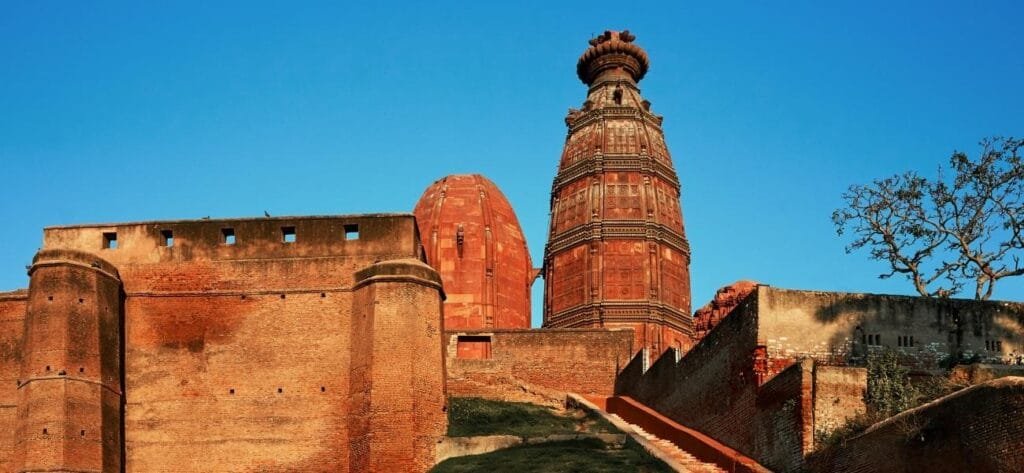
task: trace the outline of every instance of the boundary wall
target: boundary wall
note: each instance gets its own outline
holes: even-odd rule
[[[0,425],[16,431],[12,439],[0,434],[0,456],[9,462],[1,472],[46,468],[82,471],[191,471],[365,471],[364,467],[400,471],[425,471],[433,464],[433,449],[444,433],[444,372],[440,306],[443,295],[436,272],[424,263],[412,215],[341,216],[152,222],[46,228],[41,256],[61,251],[82,255],[78,269],[107,272],[119,277],[112,296],[93,297],[82,283],[89,280],[50,265],[34,270],[26,305],[20,295],[0,297],[0,349],[12,343],[20,348],[0,359],[0,379],[8,376],[16,362],[16,422],[10,423],[9,385],[0,388]],[[97,376],[100,398],[78,388],[35,389],[72,381],[81,376]],[[69,454],[94,436],[105,445],[112,441],[118,454]],[[90,348],[95,342],[118,351],[113,358]],[[121,328],[97,325],[110,313]],[[19,333],[18,316],[33,332]],[[390,437],[367,435],[378,430],[395,433]],[[78,457],[94,463],[87,465],[70,464]],[[14,464],[5,459],[14,442]],[[44,285],[36,282],[43,274],[52,274]]]
[[[447,346],[446,362],[448,391],[451,396],[478,397],[556,405],[564,404],[567,393],[572,392],[587,396],[611,396],[616,376],[634,354],[633,329],[519,329],[480,331],[447,331],[445,335]]]

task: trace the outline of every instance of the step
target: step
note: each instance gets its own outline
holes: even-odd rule
[[[674,460],[680,463],[688,472],[703,473],[727,473],[726,471],[715,464],[701,461],[672,442],[658,437],[645,431],[640,427],[625,420],[614,413],[609,416],[630,426],[638,435],[647,440],[653,445]]]

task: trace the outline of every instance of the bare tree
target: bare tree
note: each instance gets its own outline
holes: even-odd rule
[[[994,137],[981,141],[982,151],[974,161],[963,152],[954,152],[949,161],[952,179],[947,178],[941,169],[933,181],[911,172],[876,180],[866,185],[852,185],[842,196],[847,206],[833,211],[832,218],[839,236],[849,231],[855,238],[845,249],[849,253],[867,246],[871,259],[888,262],[890,269],[881,278],[904,274],[921,296],[948,297],[957,293],[969,282],[974,284],[976,299],[990,299],[997,280],[1024,274],[1024,270],[1019,253],[1024,247],[1024,168],[1019,154],[1024,141],[1011,138]]]

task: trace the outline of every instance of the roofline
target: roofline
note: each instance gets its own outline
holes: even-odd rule
[[[854,292],[789,288],[779,287],[768,284],[763,284],[759,283],[757,287],[766,287],[772,290],[794,292],[821,294],[831,294],[843,296],[858,296],[881,297],[905,299],[918,299],[933,300],[937,302],[945,300],[948,301],[962,303],[983,303],[1024,306],[1024,301],[1000,300],[993,299],[987,300],[981,300],[969,298],[949,298],[945,299],[937,297],[928,297],[919,295],[905,294],[895,294],[860,292]]]
[[[330,219],[374,218],[415,217],[412,212],[400,212],[398,213],[381,213],[359,214],[286,216],[279,216],[265,217],[261,216],[247,217],[223,218],[197,219],[156,220],[102,223],[89,223],[65,225],[45,226],[44,230],[108,227],[165,224],[203,223],[224,222],[275,221],[284,221]]]

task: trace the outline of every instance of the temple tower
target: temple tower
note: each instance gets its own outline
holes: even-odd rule
[[[511,205],[496,185],[481,174],[465,175],[450,175],[436,181],[426,189],[415,207],[415,216],[427,261],[441,276],[447,298],[444,304],[444,329],[530,328],[530,288],[535,274],[522,230]]]
[[[545,281],[544,327],[560,328],[579,327],[633,327],[638,348],[649,348],[653,357],[671,347],[687,350],[691,344],[692,328],[689,269],[690,249],[685,236],[680,203],[680,185],[661,131],[662,117],[651,112],[637,85],[650,67],[646,52],[632,42],[636,38],[627,31],[607,31],[592,41],[577,63],[577,75],[589,88],[582,109],[570,109],[565,121],[569,130],[557,174],[552,185],[550,232],[544,259]]]

